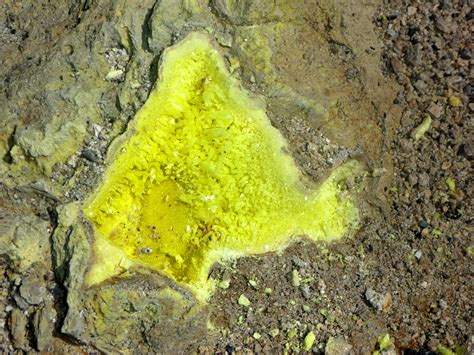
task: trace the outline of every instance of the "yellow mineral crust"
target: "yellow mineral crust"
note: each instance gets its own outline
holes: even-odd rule
[[[315,240],[340,238],[358,222],[358,211],[349,195],[343,192],[340,182],[360,168],[355,161],[336,170],[318,189],[304,182],[291,157],[284,153],[285,143],[279,131],[272,127],[261,104],[241,89],[237,81],[229,75],[221,55],[212,45],[208,37],[200,33],[193,33],[177,45],[165,51],[160,70],[160,79],[144,105],[136,115],[124,138],[113,147],[109,155],[110,165],[98,190],[85,202],[85,214],[94,223],[96,238],[94,249],[96,256],[87,276],[88,284],[100,282],[137,263],[159,271],[193,290],[198,295],[206,297],[208,272],[214,262],[238,256],[280,250],[296,235],[306,235]]]

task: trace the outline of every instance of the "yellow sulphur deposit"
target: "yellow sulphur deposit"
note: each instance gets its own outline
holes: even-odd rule
[[[307,235],[315,240],[340,238],[358,222],[358,212],[350,195],[344,192],[341,181],[359,171],[359,163],[351,162],[338,169],[317,188],[305,183],[290,156],[284,153],[285,142],[279,131],[272,127],[261,104],[241,89],[237,81],[229,75],[221,55],[212,45],[208,37],[200,33],[192,33],[177,45],[166,50],[160,68],[159,80],[146,102],[136,115],[126,134],[109,152],[110,164],[99,189],[86,201],[85,213],[95,227],[96,240],[94,244],[95,260],[86,276],[89,284],[98,283],[138,263],[163,273],[194,291],[199,298],[208,296],[208,272],[214,262],[238,256],[281,250],[296,235]]]

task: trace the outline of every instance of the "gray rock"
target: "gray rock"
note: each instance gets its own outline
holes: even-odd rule
[[[435,103],[431,104],[429,108],[428,107],[428,112],[430,113],[432,117],[439,118],[440,118],[444,111],[442,107],[438,104],[433,104]]]
[[[340,338],[330,337],[327,342],[325,349],[325,354],[328,355],[348,355],[353,354],[352,345],[345,341],[344,339]]]
[[[474,335],[470,335],[468,340],[467,343],[467,353],[469,354],[473,354],[474,352]]]
[[[418,46],[413,46],[408,49],[406,54],[405,59],[408,64],[412,66],[417,66],[421,64],[421,57],[420,50]]]
[[[311,297],[311,290],[308,284],[304,284],[300,286],[300,289],[301,293],[305,299],[310,299]]]
[[[194,2],[171,0],[164,0],[154,7],[154,10],[150,17],[149,26],[149,35],[148,42],[150,49],[157,53],[161,52],[165,47],[173,43],[173,37],[181,31],[185,25],[188,26],[191,24],[197,25],[203,23],[205,23],[206,15],[198,5]]]
[[[303,260],[300,258],[296,256],[292,257],[292,263],[296,266],[302,269],[308,267],[308,263]]]
[[[421,259],[423,254],[421,250],[417,250],[415,253],[415,257],[418,261],[419,260]]]
[[[63,120],[58,116],[54,116],[50,123],[42,127],[36,127],[32,125],[25,128],[20,128],[15,131],[15,144],[27,155],[43,162],[39,165],[46,175],[50,175],[53,164],[59,161],[63,154],[59,154],[58,152],[66,153],[68,155],[72,155],[79,146],[80,142],[86,131],[85,123],[80,120],[76,117],[70,120]],[[14,156],[15,161],[20,156]]]
[[[220,32],[216,33],[216,39],[221,46],[228,47],[228,48],[232,47],[233,38],[231,33],[227,32]]]
[[[28,319],[22,310],[18,309],[19,308],[15,308],[10,312],[9,322],[9,326],[11,333],[13,345],[16,349],[28,350],[28,333],[27,331]]]
[[[464,48],[460,50],[460,57],[465,60],[469,60],[473,58],[472,53],[469,48]]]
[[[33,328],[36,341],[36,346],[39,351],[45,351],[48,349],[52,342],[54,328],[54,324],[56,320],[56,312],[52,303],[51,302],[47,302],[44,307],[38,310],[35,314],[33,320]]]
[[[52,247],[56,267],[55,271],[58,281],[68,288],[67,299],[68,311],[61,328],[62,332],[75,337],[81,339],[85,333],[86,325],[84,317],[85,311],[82,302],[82,288],[85,271],[87,267],[91,253],[90,244],[85,233],[83,225],[79,222],[80,214],[80,205],[76,203],[62,205],[57,208],[59,224],[52,237]]]
[[[468,158],[472,159],[474,156],[474,142],[472,141],[468,141],[462,145],[462,148],[461,153]]]
[[[442,310],[446,310],[448,308],[448,304],[447,303],[444,299],[440,299],[439,302],[440,307]]]
[[[78,338],[85,342],[92,343],[101,350],[107,352],[121,352],[125,351],[145,353],[175,353],[184,351],[190,346],[199,342],[205,337],[207,330],[207,309],[195,301],[193,297],[186,291],[182,289],[174,289],[170,287],[170,282],[163,277],[139,273],[109,285],[91,289],[81,293],[81,300],[77,299],[71,306],[76,312],[68,312],[67,319],[69,325],[67,329],[62,328],[69,333],[73,321],[83,324],[82,334]]]
[[[41,219],[32,215],[26,215],[2,213],[0,217],[0,253],[7,256],[15,265],[15,270],[20,274],[31,270],[33,264],[38,263],[38,265],[47,262],[50,248],[49,237],[49,222]]]
[[[425,92],[428,86],[425,81],[424,81],[420,79],[416,81],[413,86],[420,92],[423,93]]]
[[[98,162],[100,159],[100,154],[95,151],[91,149],[87,149],[83,151],[82,156],[86,159],[92,162]]]
[[[38,193],[47,198],[57,202],[60,202],[60,198],[53,194],[53,193],[50,188],[48,183],[44,180],[40,179],[40,180],[33,181],[33,182],[24,187],[21,187],[20,190],[26,190],[30,189],[33,190]]]
[[[64,252],[65,256],[64,263],[57,271],[61,277],[65,277],[64,284],[68,289],[67,302],[69,309],[66,317],[63,323],[62,330],[63,332],[74,336],[80,339],[85,331],[86,325],[84,321],[84,311],[82,303],[82,292],[81,288],[83,283],[85,271],[89,261],[91,251],[89,242],[82,228],[79,225],[72,229],[71,232],[64,235]]]
[[[430,178],[428,174],[424,173],[420,173],[418,177],[418,182],[420,186],[425,187],[429,186],[430,182]]]
[[[13,296],[15,303],[20,309],[24,310],[28,310],[30,307],[30,306],[24,299],[20,294],[16,293]]]
[[[437,29],[443,32],[448,32],[449,28],[448,27],[448,22],[445,20],[441,18],[438,18],[435,23]]]
[[[371,288],[368,288],[365,293],[365,297],[366,299],[372,307],[378,311],[388,311],[390,308],[392,304],[392,298],[390,293],[386,293],[384,294],[377,292]]]
[[[415,186],[418,182],[418,178],[416,174],[411,173],[410,175],[409,173],[408,180],[411,186]]]
[[[47,292],[45,282],[43,278],[39,275],[34,273],[25,277],[23,280],[19,290],[21,296],[28,304],[33,305],[37,305],[43,302]]]
[[[408,16],[412,16],[416,14],[417,12],[417,8],[413,6],[409,6],[407,9],[407,14]]]
[[[389,27],[386,31],[386,32],[390,37],[395,38],[399,35],[398,34],[393,28]]]
[[[455,31],[457,29],[457,25],[453,23],[450,19],[445,19],[440,17],[440,18],[437,19],[435,23],[436,28],[442,32],[446,33],[450,33]]]

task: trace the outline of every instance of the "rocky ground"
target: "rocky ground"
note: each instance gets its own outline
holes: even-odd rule
[[[474,109],[472,66],[473,1],[365,1],[363,6],[346,1],[255,1],[232,5],[231,1],[190,2],[172,1],[116,1],[17,2],[7,1],[1,4],[0,27],[0,152],[3,158],[0,168],[0,349],[6,352],[124,352],[266,352],[387,353],[474,352],[473,302],[472,161],[474,151],[472,116]],[[209,29],[245,88],[266,101],[268,116],[288,140],[291,152],[306,176],[318,182],[330,169],[353,157],[367,165],[366,191],[359,196],[364,218],[358,234],[337,243],[313,243],[303,238],[280,254],[247,257],[214,268],[210,276],[221,283],[208,305],[201,308],[189,293],[158,276],[139,271],[125,275],[129,277],[94,289],[81,290],[81,278],[89,260],[91,231],[80,212],[80,203],[97,185],[106,166],[104,158],[111,141],[126,129],[126,124],[143,103],[155,79],[161,51],[194,29]]]

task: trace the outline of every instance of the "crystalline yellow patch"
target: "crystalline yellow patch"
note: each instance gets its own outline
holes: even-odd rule
[[[199,293],[204,294],[209,270],[214,262],[231,257],[277,250],[286,246],[291,238],[297,235],[307,235],[316,240],[340,238],[358,222],[358,212],[350,196],[341,192],[340,181],[360,169],[355,161],[336,170],[318,189],[305,185],[292,159],[283,152],[285,143],[281,135],[271,124],[259,102],[249,97],[229,74],[221,56],[204,34],[193,33],[176,46],[165,51],[160,71],[160,80],[142,108],[136,115],[125,137],[112,148],[110,154],[110,165],[101,186],[86,202],[85,214],[94,223],[96,235],[95,252],[99,255],[88,274],[89,283],[99,282],[127,267],[133,261],[159,271]]]

